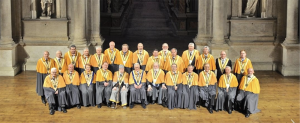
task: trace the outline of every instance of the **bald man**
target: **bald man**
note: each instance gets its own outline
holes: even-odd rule
[[[79,59],[81,56],[81,54],[76,50],[76,46],[75,45],[71,45],[70,48],[70,49],[66,54],[65,52],[64,58],[67,65],[72,64],[73,64],[75,70],[78,71],[79,71]]]
[[[252,63],[250,59],[246,57],[246,52],[245,50],[241,50],[240,53],[240,58],[236,59],[236,61],[234,67],[233,73],[235,74],[237,78],[239,83],[240,83],[243,76],[248,75],[248,71],[246,71],[250,68],[253,68]]]
[[[78,109],[82,108],[81,107],[81,97],[79,89],[80,81],[80,77],[77,71],[74,70],[74,68],[73,64],[69,64],[68,66],[68,70],[66,71],[65,72],[63,76],[64,79],[66,84],[66,89],[67,99],[69,103],[69,107],[77,106]]]
[[[258,79],[253,75],[254,71],[253,68],[249,68],[247,71],[248,74],[242,77],[240,85],[239,84],[238,94],[236,98],[237,103],[237,107],[241,112],[245,112],[245,117],[247,118],[252,114],[259,112],[261,111],[256,107],[258,106],[258,102],[260,90],[260,84]]]
[[[36,93],[40,96],[41,96],[42,103],[45,104],[46,104],[46,103],[43,87],[44,81],[47,75],[50,74],[51,70],[52,67],[53,69],[55,62],[54,64],[54,60],[49,57],[49,53],[48,51],[44,51],[44,53],[43,57],[38,60],[37,63],[36,69],[37,73],[36,86]]]
[[[143,49],[143,45],[142,43],[138,43],[137,48],[139,49],[133,53],[133,57],[132,64],[137,63],[141,64],[140,65],[142,70],[145,70],[146,66],[149,56],[149,55],[147,51]]]
[[[170,55],[171,57],[171,51],[167,50],[169,49],[169,47],[167,43],[163,43],[162,45],[162,49],[159,53],[159,55],[163,57],[163,58],[165,62]]]
[[[107,62],[109,63],[108,69],[113,73],[116,71],[118,71],[118,63],[117,65],[115,61],[116,57],[116,54],[119,54],[119,50],[115,48],[115,42],[113,41],[112,40],[109,44],[109,48],[107,48],[104,52],[104,53],[108,58]]]
[[[225,69],[228,65],[231,69],[232,67],[232,63],[230,59],[228,58],[227,57],[226,53],[225,51],[221,51],[220,53],[220,57],[216,59],[216,64],[217,76],[217,80],[219,80],[221,76],[225,73]]]
[[[196,65],[197,72],[198,74],[204,70],[204,64],[207,63],[208,63],[210,67],[209,69],[212,71],[214,71],[216,69],[216,65],[215,62],[214,57],[210,54],[209,53],[210,50],[208,46],[204,46],[203,50],[203,54],[200,55],[197,60]]]
[[[83,54],[82,53],[81,57],[79,57],[79,68],[80,68],[78,72],[80,76],[85,70],[85,66],[86,64],[90,64],[91,62],[91,55],[89,54],[89,50],[87,46],[85,49],[84,47]]]
[[[199,51],[195,50],[194,47],[194,43],[189,43],[188,46],[188,50],[185,50],[182,55],[182,58],[184,62],[184,68],[186,72],[186,70],[188,65],[191,65],[195,67],[196,63],[196,61],[199,55],[200,55]],[[195,68],[194,71],[195,72],[197,72]]]
[[[56,53],[56,58],[54,58],[55,64],[56,65],[54,65],[57,70],[58,70],[57,73],[58,73],[62,76],[65,71],[66,71],[68,66],[67,65],[67,64],[62,56],[62,53],[59,49]]]
[[[102,53],[102,48],[101,46],[97,46],[96,48],[95,46],[96,52],[91,58],[92,71],[95,73],[100,69],[101,69],[104,62],[108,62],[108,56]]]

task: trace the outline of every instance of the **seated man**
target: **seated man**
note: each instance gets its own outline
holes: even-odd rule
[[[67,111],[65,108],[67,104],[66,93],[65,94],[66,86],[63,77],[57,74],[57,72],[56,68],[52,68],[51,70],[51,74],[46,77],[44,83],[43,87],[45,92],[45,96],[49,105],[50,115],[53,115],[58,105],[58,110],[60,110],[64,112],[65,113],[67,113]]]
[[[92,70],[92,68],[90,64],[86,64],[85,67],[85,71],[81,74],[80,78],[81,80],[80,84],[81,83],[80,87],[82,98],[83,107],[84,106],[86,107],[90,105],[92,106],[95,106],[95,94],[96,88],[95,90],[96,84],[95,86],[96,80],[96,72],[95,74]]]
[[[111,105],[109,100],[111,95],[112,85],[112,75],[111,71],[108,70],[108,63],[106,62],[104,62],[102,66],[102,69],[99,69],[96,74],[96,103],[98,108],[99,108],[103,107],[101,105],[104,99],[106,101],[107,107],[110,107]]]
[[[134,65],[134,69],[130,74],[129,82],[130,90],[130,94],[129,105],[131,109],[134,107],[134,103],[142,103],[142,106],[145,110],[147,102],[146,91],[146,75],[145,71],[141,70],[140,67],[139,63],[135,63]]]
[[[171,109],[177,108],[178,106],[176,105],[181,105],[181,97],[183,88],[182,81],[182,73],[177,70],[177,66],[176,64],[172,64],[171,69],[172,67],[172,71],[170,71],[166,74],[165,78],[165,82],[167,87],[167,100],[166,100],[168,108]]]
[[[80,83],[79,76],[78,72],[74,70],[74,68],[73,64],[69,64],[68,66],[68,70],[66,71],[65,72],[63,76],[66,84],[66,88],[67,98],[70,105],[68,106],[76,106],[76,104],[78,109],[82,108],[81,107],[81,103],[80,100],[81,100],[79,88]]]
[[[249,68],[247,72],[248,74],[247,76],[243,76],[243,77],[239,86],[239,91],[236,100],[238,105],[238,109],[239,107],[243,108],[241,110],[245,112],[245,117],[247,118],[252,114],[259,112],[261,111],[257,108],[258,104],[258,100],[260,91],[260,87],[259,80],[253,75],[254,71],[253,68]]]
[[[166,89],[167,89],[164,82],[164,78],[165,76],[164,71],[159,68],[159,63],[157,62],[156,61],[153,65],[153,69],[150,70],[147,74],[147,84],[148,86],[147,93],[149,104],[151,100],[154,105],[158,97],[158,104],[162,104],[162,100],[165,100],[166,96]],[[163,105],[164,107],[166,106],[165,101],[164,101]]]
[[[228,65],[225,69],[225,74],[222,75],[219,80],[218,87],[218,94],[216,102],[216,111],[221,110],[227,109],[229,114],[231,115],[234,102],[236,94],[236,92],[238,84],[237,79],[235,75],[231,73],[231,67],[229,66]]]
[[[213,109],[212,108],[214,104],[216,93],[216,89],[217,81],[216,76],[213,71],[210,70],[210,65],[209,63],[205,63],[204,66],[204,71],[200,72],[199,77],[199,84],[200,96],[201,100],[205,102],[205,105],[208,109],[211,114],[213,113]]]
[[[120,102],[120,98],[121,100],[121,107],[122,105],[125,110],[127,103],[127,99],[128,85],[129,74],[125,72],[124,66],[123,65],[119,65],[119,70],[114,73],[113,82],[113,86],[112,93],[110,97],[110,101],[113,102],[111,109],[112,108],[116,108],[116,104]]]
[[[199,95],[198,88],[199,90],[198,83],[198,76],[194,71],[193,73],[194,66],[190,65],[187,68],[187,72],[186,72],[182,75],[183,77],[182,82],[183,80],[183,90],[181,104],[180,108],[183,108],[196,109],[196,103],[199,99]]]

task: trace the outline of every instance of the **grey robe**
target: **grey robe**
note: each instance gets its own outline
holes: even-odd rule
[[[167,89],[162,89],[162,84],[161,84],[157,87],[156,87],[149,85],[153,88],[151,89],[153,90],[147,91],[147,96],[151,96],[153,101],[156,101],[156,99],[158,100],[158,104],[162,104],[162,101],[165,101],[167,97]],[[151,84],[153,83],[148,83]]]
[[[44,91],[43,87],[44,81],[46,77],[48,74],[44,74],[40,73],[37,72],[36,87],[36,93],[40,96],[44,96]]]
[[[218,94],[216,102],[215,110],[226,110],[224,109],[228,110],[228,108],[233,108],[234,104],[234,102],[236,94],[237,87],[232,87],[234,88],[229,87],[228,90],[228,92],[226,92],[226,88],[220,88],[219,86],[218,90]],[[232,104],[232,107],[229,107],[229,102],[233,103]]]
[[[182,91],[181,95],[177,95],[181,97],[181,99],[178,98],[178,106],[177,104],[178,108],[185,108],[183,109],[189,108],[190,94],[189,96],[190,92],[190,87],[189,89],[188,85],[183,85],[182,90]]]
[[[183,92],[183,86],[182,84],[178,84],[177,86],[177,90],[176,91],[174,86],[167,86],[167,105],[169,109],[173,109],[179,107],[176,105],[181,105],[181,96]]]
[[[146,89],[146,83],[142,83],[141,82],[142,86],[140,89],[136,89],[134,86],[134,84],[129,85],[130,93],[130,95],[129,104],[134,103],[141,103],[143,99],[145,100],[145,104],[147,104]]]
[[[237,101],[243,101],[241,107],[245,110],[249,110],[251,114],[253,114],[261,111],[257,108],[258,104],[259,94],[255,94],[251,92],[247,91],[239,90],[236,100],[237,98]]]
[[[110,97],[110,101],[119,103],[121,99],[121,103],[123,103],[120,105],[124,106],[127,105],[127,95],[129,86],[128,84],[124,84],[124,82],[123,82],[120,88],[121,90],[118,97],[117,93],[119,92],[119,87],[116,87],[116,90],[112,90],[111,96]],[[114,85],[118,82],[113,82],[113,86],[116,86]],[[125,90],[122,90],[123,86],[125,86]]]
[[[65,106],[68,105],[66,94],[66,88],[58,88],[58,93],[56,96],[55,91],[55,90],[51,88],[45,87],[44,86],[45,95],[46,99],[49,104],[52,104],[58,106],[58,110],[61,111],[61,108],[67,107]],[[57,95],[57,99],[56,97]]]
[[[79,88],[78,86],[72,84],[68,84],[67,86],[66,84],[66,89],[67,99],[70,105],[68,106],[73,106],[81,104],[80,102],[81,98]]]
[[[216,95],[216,84],[214,85],[208,85],[208,87],[204,86],[200,86],[199,88],[200,98],[203,100],[205,100],[205,106],[207,107],[209,103],[209,102],[213,97],[211,96]],[[214,99],[213,98],[212,102],[213,100],[212,105],[214,105]]]
[[[96,84],[90,84],[89,86],[85,83],[86,84],[81,84],[80,87],[82,98],[83,107],[84,106],[89,106],[87,105],[95,106],[95,98]]]
[[[196,104],[199,100],[199,86],[194,86],[196,85],[190,87],[189,100],[189,109],[192,109],[190,110],[195,109],[196,111]]]
[[[106,103],[109,103],[110,95],[111,97],[112,88],[113,84],[112,86],[112,81],[110,80],[108,81],[109,85],[105,87],[104,85],[104,81],[101,82],[97,81],[96,84],[96,103],[97,105],[103,103],[104,98],[105,99]]]

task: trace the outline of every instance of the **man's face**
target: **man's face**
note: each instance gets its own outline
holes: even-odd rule
[[[127,52],[128,51],[128,47],[126,46],[122,46],[122,50],[123,52]]]
[[[138,50],[143,50],[143,44],[138,44],[138,48],[137,46]]]
[[[61,52],[56,52],[56,57],[61,58],[62,54]]]
[[[204,67],[204,68],[207,73],[210,69],[209,65],[207,63]]]
[[[171,52],[171,53],[173,57],[177,56],[177,51],[173,49]]]
[[[172,65],[171,67],[172,71],[177,71],[177,66],[176,65]]]
[[[71,54],[75,54],[76,50],[76,48],[75,47],[71,47],[70,50]]]
[[[222,59],[226,58],[226,53],[225,52],[221,52],[220,55]]]
[[[204,54],[208,54],[208,50],[209,52],[208,48],[204,48],[203,51]]]
[[[56,70],[52,71],[51,70],[51,75],[52,77],[56,77],[56,72],[57,74]]]
[[[91,66],[87,65],[85,69],[88,73],[89,72],[91,71]]]
[[[168,48],[168,45],[163,45],[162,48],[164,50],[168,50],[169,46]]]
[[[49,53],[48,52],[44,52],[44,58],[47,59],[49,58]]]
[[[231,72],[231,68],[227,68],[229,67],[225,68],[225,72],[226,74],[230,74]]]
[[[158,51],[153,51],[153,56],[157,57],[158,55]]]
[[[134,68],[136,71],[140,70],[140,66],[139,65],[135,65]]]
[[[249,69],[248,70],[248,75],[252,75],[254,72],[255,71],[251,68]]]
[[[242,58],[245,58],[246,56],[246,52],[244,51],[243,50],[240,54],[241,59]]]
[[[194,46],[190,45],[188,47],[189,51],[193,51],[194,50]]]
[[[107,62],[106,64],[105,62],[102,66],[103,69],[106,70],[107,70],[108,66]]]
[[[97,47],[96,52],[99,56],[100,55],[102,51],[99,47],[98,49]]]
[[[119,72],[122,73],[124,73],[124,68],[119,68]]]
[[[189,73],[193,72],[193,66],[190,66],[187,68]]]
[[[85,49],[84,51],[84,55],[87,56],[89,55],[89,50]]]
[[[157,64],[153,64],[153,69],[159,69],[159,65]]]
[[[74,66],[73,65],[69,65],[68,68],[69,71],[73,72],[74,68]]]
[[[110,49],[114,49],[115,47],[115,43],[114,42],[110,42],[109,45]]]

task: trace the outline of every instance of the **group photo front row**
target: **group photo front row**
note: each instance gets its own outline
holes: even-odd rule
[[[75,45],[71,45],[69,51],[63,56],[62,52],[58,50],[55,58],[50,58],[48,50],[44,52],[43,57],[38,60],[36,68],[37,72],[36,92],[41,98],[43,104],[48,103],[51,116],[57,111],[67,113],[67,109],[86,107],[90,106],[101,108],[104,106],[115,109],[119,106],[125,109],[129,106],[130,109],[134,108],[136,104],[140,104],[145,110],[148,104],[158,104],[171,110],[175,108],[195,110],[205,106],[210,113],[226,110],[230,115],[233,110],[243,113],[246,118],[255,113],[261,111],[257,108],[260,90],[259,80],[254,75],[254,70],[250,59],[246,57],[246,50],[240,50],[240,56],[235,62],[233,67],[231,61],[226,55],[225,51],[220,51],[220,57],[216,59],[210,54],[210,50],[208,46],[204,46],[202,54],[195,48],[194,43],[189,43],[188,48],[181,56],[177,55],[177,49],[173,47],[170,51],[168,44],[164,43],[161,51],[154,49],[151,58],[144,48],[142,43],[139,43],[135,52],[130,51],[128,44],[123,44],[120,51],[115,48],[115,43],[111,41],[108,48],[102,54],[102,47],[97,45],[95,54],[91,55],[88,48],[84,48],[82,56],[77,50]]]

